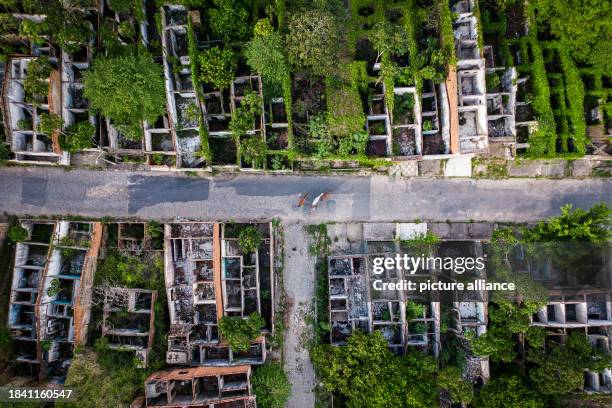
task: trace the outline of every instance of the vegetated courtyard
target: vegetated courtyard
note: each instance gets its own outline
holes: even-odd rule
[[[520,154],[533,158],[606,153],[610,122],[610,78],[609,5],[605,2],[568,2],[561,7],[551,0],[520,1],[424,0],[284,1],[211,0],[83,2],[67,5],[60,1],[3,3],[1,52],[4,58],[3,117],[6,143],[0,156],[24,162],[78,163],[89,162],[195,169],[217,166],[287,171],[313,160],[347,161],[370,166],[401,160],[460,153],[474,153],[510,157]],[[581,24],[571,23],[579,15]]]

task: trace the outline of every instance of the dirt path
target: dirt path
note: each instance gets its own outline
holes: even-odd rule
[[[315,383],[314,370],[305,344],[311,334],[311,328],[305,321],[306,315],[311,313],[314,294],[314,281],[315,259],[308,254],[308,237],[301,222],[286,225],[285,238],[284,287],[286,292],[288,312],[288,323],[285,333],[284,353],[285,357],[285,368],[292,386],[292,395],[285,407],[292,408],[314,408],[315,398],[313,390]]]

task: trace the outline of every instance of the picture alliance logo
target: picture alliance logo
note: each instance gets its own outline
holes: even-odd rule
[[[485,269],[485,264],[486,256],[480,257],[427,257],[423,254],[419,257],[413,257],[406,254],[396,254],[396,257],[377,257],[373,258],[373,273],[377,275],[383,274],[387,270],[405,271],[412,275],[420,271],[426,271],[435,270],[449,272],[453,272],[457,274],[461,274],[472,271],[481,271]]]

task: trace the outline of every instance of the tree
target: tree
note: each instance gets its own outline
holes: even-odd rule
[[[53,42],[57,43],[62,49],[68,53],[72,53],[77,51],[83,46],[87,44],[92,35],[92,26],[88,19],[88,11],[82,6],[87,4],[86,2],[53,0],[48,2],[38,2],[38,13],[46,15],[45,24],[48,30],[48,34],[51,38]]]
[[[46,97],[48,93],[49,87],[48,79],[53,69],[48,58],[49,57],[39,57],[30,61],[27,66],[27,76],[23,83],[25,95],[27,100],[37,99],[41,97]]]
[[[9,228],[8,234],[8,238],[13,242],[19,242],[26,241],[28,238],[29,234],[27,230],[23,227],[19,225],[14,225]]]
[[[45,21],[40,22],[36,22],[28,19],[21,20],[19,27],[19,35],[26,37],[30,41],[35,44],[42,44],[44,40],[44,36],[48,31],[48,27]]]
[[[246,163],[250,162],[254,168],[262,167],[264,163],[266,155],[267,150],[267,146],[265,141],[259,136],[255,135],[245,140],[240,142],[240,153],[242,158]]]
[[[606,0],[566,0],[562,1],[552,0],[535,0],[533,3],[537,12],[537,19],[544,27],[548,27],[551,33],[560,39],[561,47],[569,49],[572,56],[578,61],[591,63],[603,72],[609,72],[612,68],[612,41],[610,41],[612,33],[612,20],[610,16],[612,12],[612,4]]]
[[[524,229],[523,234],[526,241],[533,242],[579,242],[606,243],[611,239],[612,234],[608,228],[611,222],[610,217],[612,212],[605,202],[594,206],[587,211],[579,208],[572,210],[572,205],[568,204],[561,207],[561,215],[557,217],[553,217],[546,221],[542,221],[532,228]]]
[[[561,395],[568,394],[580,388],[584,380],[583,373],[585,369],[600,371],[611,365],[612,359],[609,355],[593,348],[584,332],[571,332],[565,344],[549,343],[547,348],[539,347],[530,349],[527,360],[538,365],[528,371],[531,380],[541,393],[547,395]]]
[[[209,23],[213,36],[227,43],[234,41],[241,41],[247,38],[250,32],[251,27],[248,22],[249,14],[241,2],[236,0],[213,0],[216,7],[209,10]]]
[[[529,390],[520,377],[516,376],[503,376],[494,379],[484,386],[480,392],[475,405],[482,408],[544,408],[544,402],[536,395]]]
[[[218,89],[225,89],[232,83],[236,67],[234,60],[233,53],[228,49],[222,49],[215,46],[201,53],[199,58],[200,78],[203,82],[211,85]]]
[[[261,366],[256,368],[251,380],[254,392],[257,397],[257,403],[260,408],[283,408],[291,393],[291,386],[288,380],[287,376],[282,367],[279,363],[272,362],[268,362]]]
[[[251,341],[256,339],[265,324],[264,320],[259,313],[255,312],[250,314],[248,318],[223,316],[219,322],[219,329],[222,339],[228,342],[231,348],[235,351],[245,352],[249,350]]]
[[[250,225],[240,231],[239,236],[238,243],[241,250],[245,255],[252,253],[258,250],[261,242],[262,236],[258,229],[254,226]]]
[[[239,140],[240,137],[245,135],[248,131],[253,129],[255,125],[255,118],[261,114],[262,110],[262,98],[255,92],[251,92],[244,96],[240,103],[232,113],[229,129],[234,139]]]
[[[455,403],[459,403],[468,404],[472,401],[474,394],[473,388],[471,383],[462,379],[461,376],[461,369],[454,366],[449,366],[442,370],[438,374],[438,384],[440,388],[448,391],[452,401]]]
[[[165,112],[165,91],[162,66],[153,62],[149,54],[142,53],[112,57],[100,57],[95,60],[91,69],[84,74],[84,95],[90,102],[90,109],[103,115],[109,119],[120,128],[133,130],[141,128],[142,121],[153,123]],[[135,140],[141,135],[133,131],[125,135]]]
[[[256,34],[247,44],[244,53],[247,59],[247,63],[266,80],[275,84],[281,84],[286,81],[290,71],[289,65],[283,48],[281,35],[277,32],[268,32],[262,29],[260,34]]]
[[[432,357],[419,354],[410,354],[400,357],[395,355],[389,350],[387,342],[380,331],[376,331],[370,335],[358,331],[350,336],[345,346],[337,347],[325,344],[315,346],[311,353],[312,360],[319,373],[324,387],[330,392],[338,392],[348,399],[348,406],[363,407],[429,407],[437,405],[438,391],[436,375],[437,365]]]
[[[333,15],[323,10],[309,10],[292,15],[288,24],[288,32],[286,38],[286,46],[290,63],[297,68],[309,70],[316,75],[325,75],[331,72],[337,64],[337,57],[339,49],[339,28]]]

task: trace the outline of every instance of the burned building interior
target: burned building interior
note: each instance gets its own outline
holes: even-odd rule
[[[271,258],[273,254],[270,224],[258,224],[257,228],[263,233],[263,243],[257,252],[243,255],[238,244],[237,224],[203,223],[176,223],[165,225],[166,253],[166,286],[171,325],[168,340],[167,363],[172,364],[215,366],[246,364],[260,364],[265,362],[267,350],[265,334],[271,332],[273,311]],[[244,353],[233,350],[220,336],[218,324],[223,316],[246,317],[256,311],[262,315],[266,323],[261,335],[251,343],[250,349]]]

